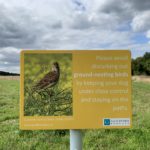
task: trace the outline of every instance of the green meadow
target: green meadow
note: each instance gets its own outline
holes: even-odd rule
[[[59,130],[53,131],[55,130],[39,131],[23,131],[19,130],[19,81],[15,80],[2,80],[1,78],[0,83],[0,150],[69,150],[69,130]],[[133,128],[129,129],[111,129],[87,130],[83,130],[83,150],[150,150],[150,83],[137,82],[133,82],[132,85],[133,122]]]

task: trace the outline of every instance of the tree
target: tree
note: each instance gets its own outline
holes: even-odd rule
[[[150,75],[150,52],[146,52],[143,57],[139,57],[135,59],[132,59],[132,75]]]

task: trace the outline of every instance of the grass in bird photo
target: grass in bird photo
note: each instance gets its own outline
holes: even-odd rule
[[[72,116],[73,109],[72,106],[72,54],[68,53],[41,53],[43,54],[37,53],[28,53],[24,54],[24,115],[27,116]]]

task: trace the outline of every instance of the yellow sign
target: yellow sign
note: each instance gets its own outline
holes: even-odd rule
[[[130,51],[126,50],[67,50],[69,51],[61,50],[27,50],[21,52],[21,76],[20,121],[20,128],[26,130],[53,129],[76,129],[99,128],[127,128],[131,127],[132,121],[131,96],[131,56]]]

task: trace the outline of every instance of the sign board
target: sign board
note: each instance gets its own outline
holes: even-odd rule
[[[27,50],[21,52],[21,85],[20,96],[21,94],[20,103],[20,128],[26,130],[51,129],[67,129],[110,128],[127,128],[131,127],[132,121],[131,96],[131,56],[130,51],[126,50],[51,50]]]

